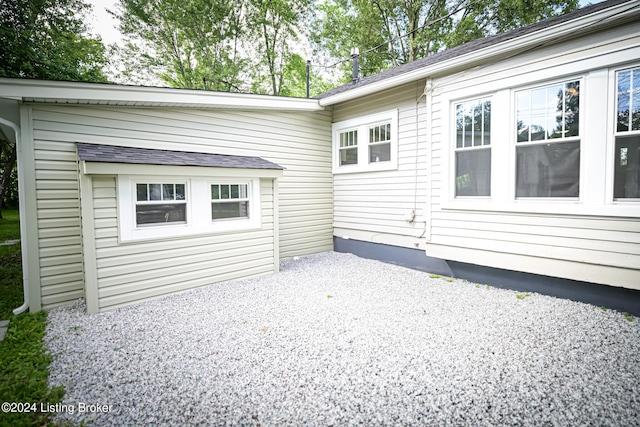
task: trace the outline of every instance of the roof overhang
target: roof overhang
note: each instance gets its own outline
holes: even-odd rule
[[[102,105],[148,107],[185,107],[192,108],[272,110],[287,111],[306,111],[311,112],[324,110],[315,99],[298,98],[238,93],[218,92],[199,90],[135,86],[95,83],[38,80],[30,79],[0,78],[0,97],[24,102],[87,105]]]
[[[85,174],[105,174],[122,173],[126,171],[158,173],[158,166],[162,166],[162,171],[176,170],[183,174],[185,169],[198,170],[198,174],[209,174],[202,170],[208,168],[224,169],[229,171],[233,174],[247,175],[248,171],[252,171],[252,175],[263,177],[282,177],[283,167],[267,160],[253,156],[225,155],[209,153],[162,150],[84,143],[77,142],[76,147],[81,166],[81,171]]]
[[[640,0],[633,0],[622,3],[567,21],[500,42],[488,46],[474,51],[390,77],[319,99],[320,105],[326,107],[372,94],[404,84],[431,77],[435,77],[482,64],[495,61],[545,44],[557,42],[583,34],[592,33],[611,26],[620,22],[627,22],[635,17],[640,16]]]

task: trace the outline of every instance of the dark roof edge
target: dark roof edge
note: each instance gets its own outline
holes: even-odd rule
[[[166,166],[184,166],[253,169],[261,169],[284,170],[282,166],[259,157],[249,156],[229,155],[195,152],[164,150],[117,146],[76,142],[79,160],[87,162],[104,163],[139,164]]]

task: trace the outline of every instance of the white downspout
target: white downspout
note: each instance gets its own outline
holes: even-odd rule
[[[26,250],[26,243],[28,242],[21,241],[21,250],[23,281],[23,291],[24,301],[21,306],[13,310],[14,315],[18,315],[26,311],[29,307],[28,274]],[[20,158],[19,154],[21,146],[20,141],[21,135],[19,126],[12,122],[2,118],[0,118],[0,124],[10,127],[15,132],[16,142],[16,156],[18,160]],[[26,234],[26,223],[25,210],[22,206],[22,202],[19,202],[19,215],[21,239],[23,239]],[[24,172],[18,163],[18,183],[19,201],[23,201],[26,200],[23,188],[24,177],[23,176]]]

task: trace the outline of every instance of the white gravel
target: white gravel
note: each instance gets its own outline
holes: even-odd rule
[[[66,393],[59,419],[94,421],[91,425],[307,425],[311,426],[374,425],[613,425],[640,425],[640,318],[627,319],[622,313],[572,301],[487,287],[460,280],[432,277],[428,274],[350,255],[331,252],[284,262],[279,275],[219,284],[98,315],[86,315],[83,301],[50,311],[45,343],[52,355],[50,385],[64,385]],[[107,406],[108,412],[78,412],[82,404]]]

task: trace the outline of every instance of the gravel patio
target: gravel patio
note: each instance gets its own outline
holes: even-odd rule
[[[284,262],[278,275],[215,285],[102,314],[86,315],[83,301],[50,311],[45,341],[52,356],[50,384],[65,386],[66,394],[60,419],[93,421],[91,425],[307,425],[311,426],[376,425],[613,425],[640,425],[640,320],[615,311],[561,299],[494,288],[455,279],[433,277],[429,274],[350,255],[331,252]],[[79,413],[80,405],[107,405],[107,413],[92,406]]]

